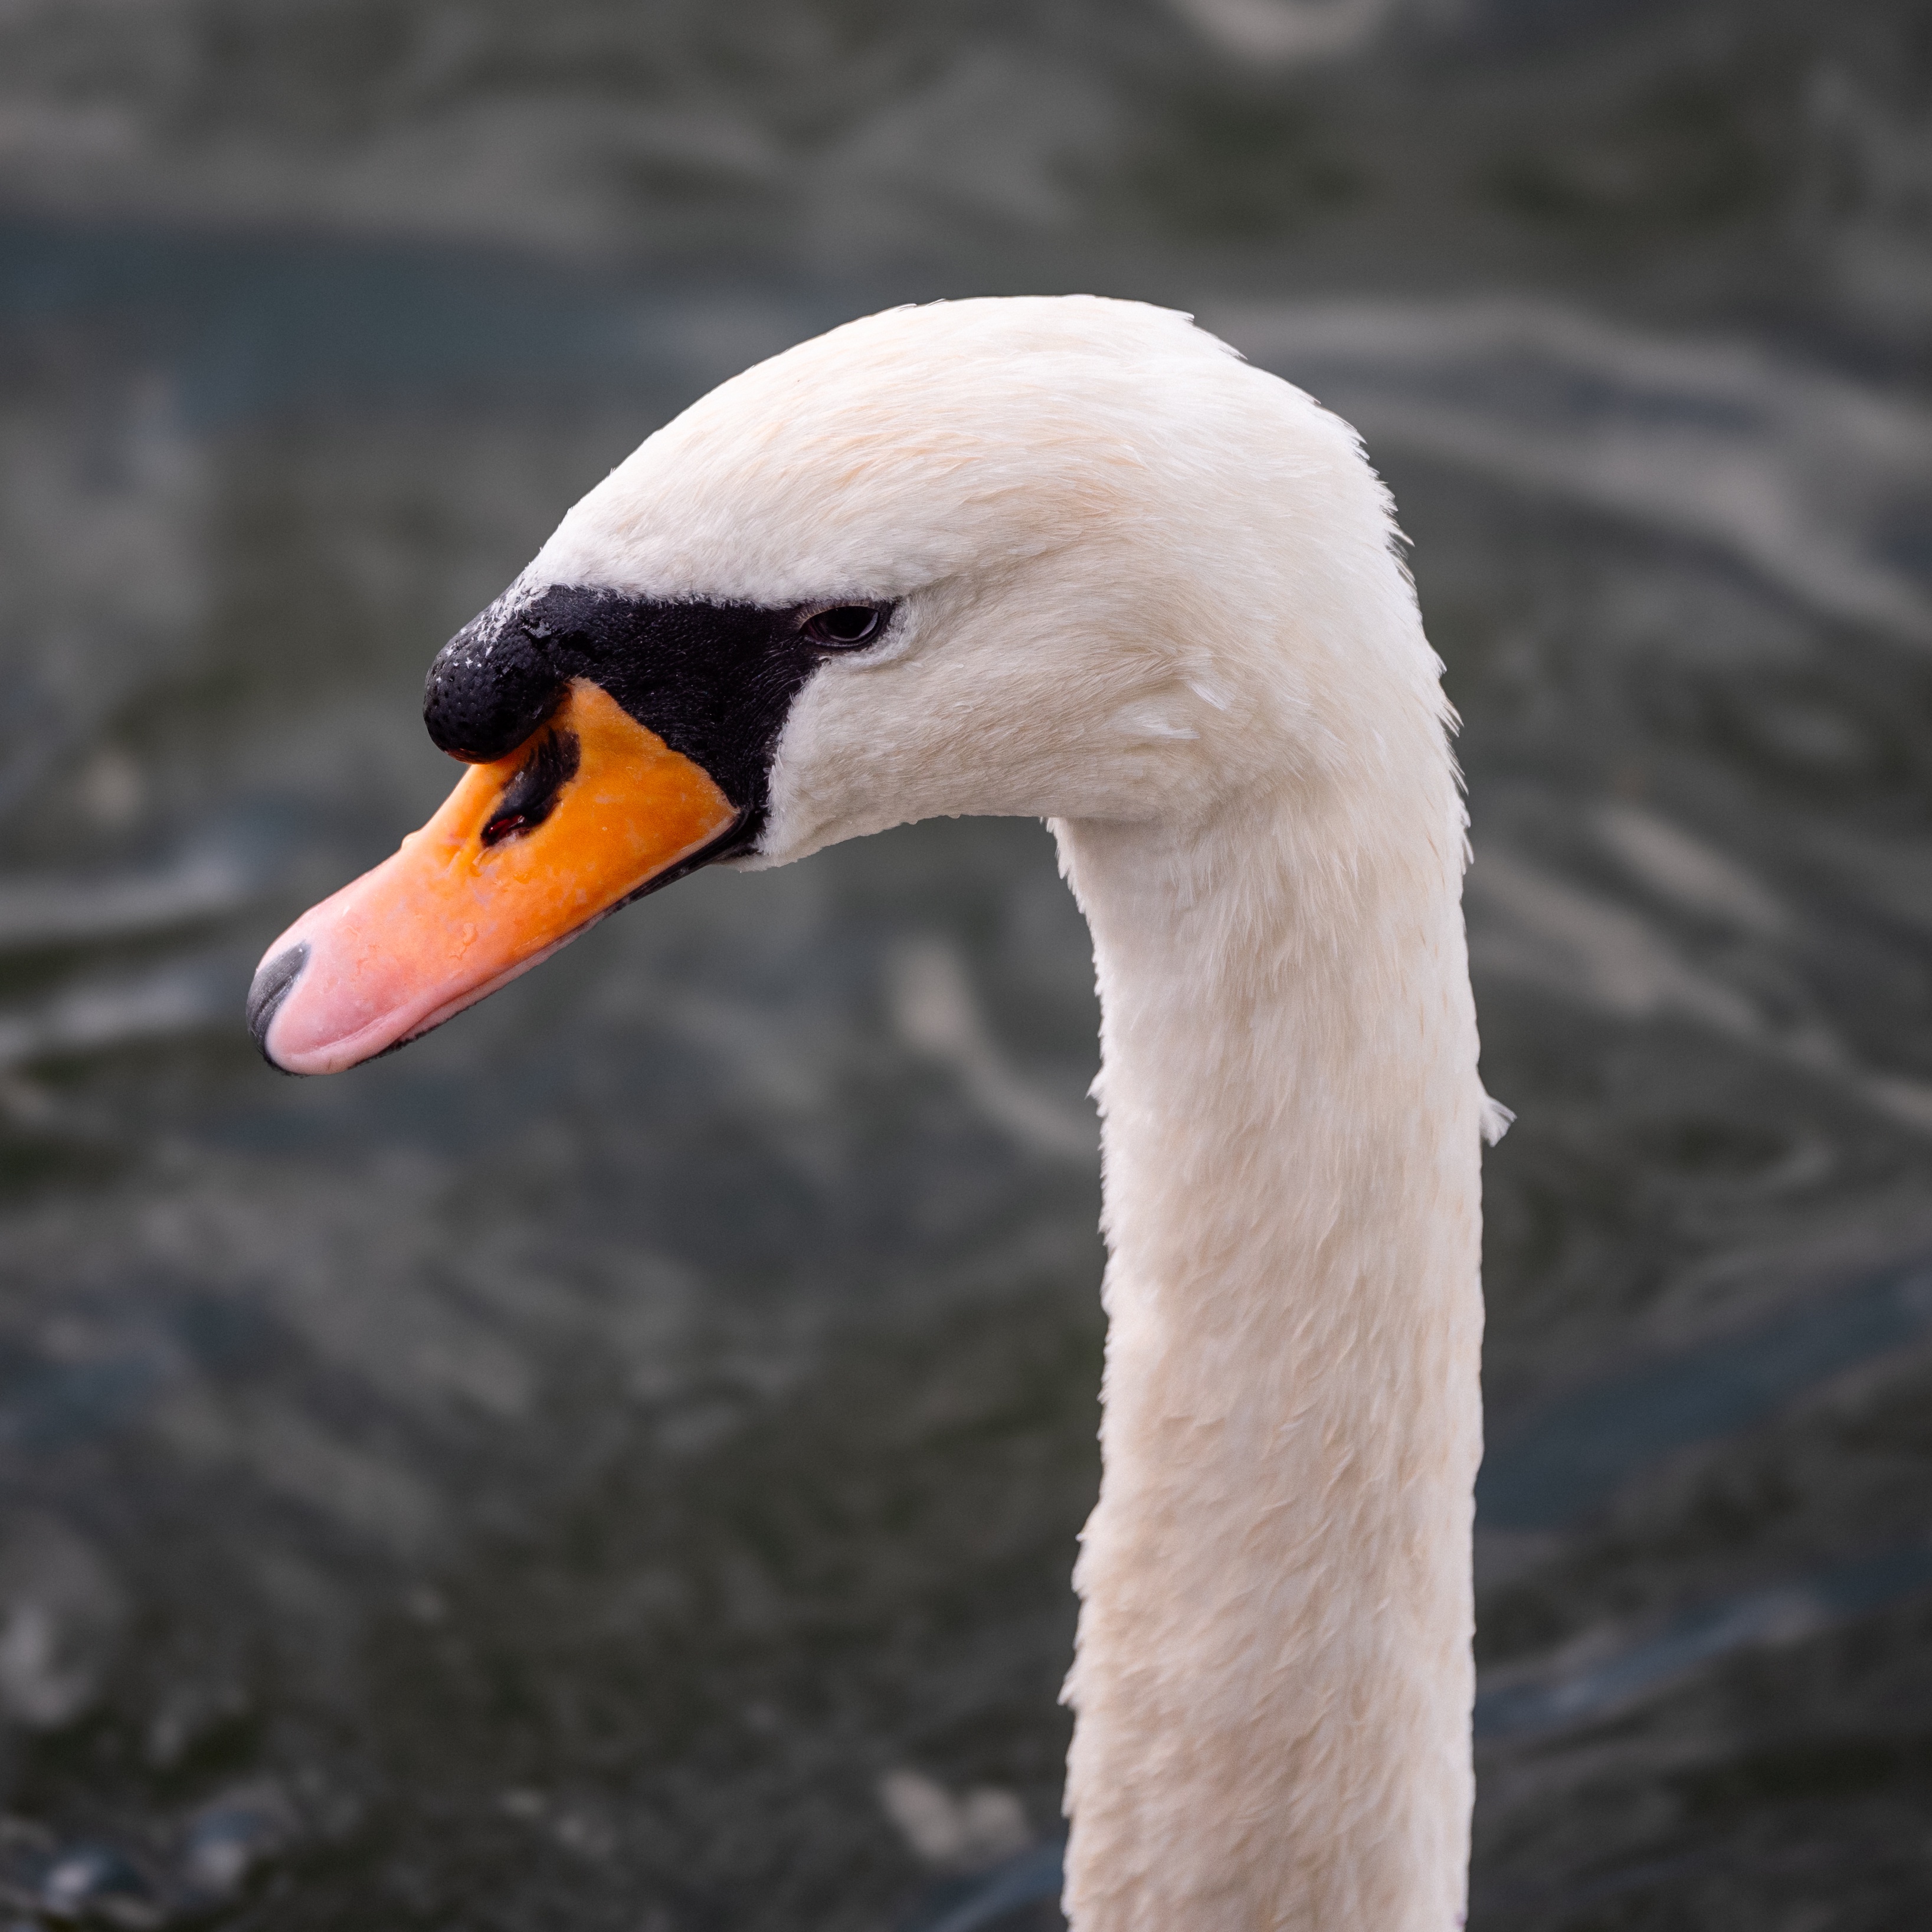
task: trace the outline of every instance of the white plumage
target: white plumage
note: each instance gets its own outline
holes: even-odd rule
[[[1101,999],[1108,1316],[1103,1486],[1081,1555],[1066,1906],[1076,1932],[1443,1932],[1462,1922],[1470,1796],[1472,1488],[1480,1450],[1479,1150],[1486,1115],[1460,908],[1464,822],[1438,679],[1382,491],[1344,424],[1170,312],[1076,298],[976,301],[886,313],[802,345],[728,382],[658,433],[572,512],[526,574],[665,596],[898,598],[891,635],[862,657],[827,664],[800,698],[780,743],[760,866],[923,815],[995,812],[1047,817],[1094,934]]]

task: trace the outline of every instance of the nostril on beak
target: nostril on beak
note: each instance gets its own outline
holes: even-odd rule
[[[267,1046],[267,1034],[276,1012],[307,962],[310,950],[306,943],[298,943],[262,963],[253,980],[247,1000],[246,1015],[249,1031],[264,1058],[278,1071],[288,1072],[274,1060]]]

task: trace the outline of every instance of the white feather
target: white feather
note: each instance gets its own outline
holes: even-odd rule
[[[1043,815],[1093,932],[1101,999],[1108,1315],[1103,1485],[1081,1553],[1066,1906],[1077,1932],[1440,1932],[1461,1922],[1471,1796],[1471,1498],[1480,1448],[1479,1149],[1509,1118],[1481,1089],[1460,906],[1465,826],[1443,698],[1383,492],[1346,425],[1170,312],[1073,297],[960,302],[874,316],[795,349],[723,386],[655,436],[570,513],[525,578],[772,603],[843,597],[896,600],[891,631],[874,650],[825,664],[796,701],[775,758],[770,818],[754,863],[782,863],[837,840],[935,813]]]

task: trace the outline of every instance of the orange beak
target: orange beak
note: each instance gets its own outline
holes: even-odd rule
[[[284,1071],[311,1075],[343,1070],[427,1031],[530,968],[626,901],[718,842],[740,816],[709,775],[633,719],[599,686],[578,678],[548,722],[508,758],[471,766],[435,816],[391,858],[303,915],[268,950],[249,997],[249,1024],[266,1057]]]

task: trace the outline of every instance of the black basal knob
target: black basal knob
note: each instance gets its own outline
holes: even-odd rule
[[[438,654],[427,676],[424,705],[424,722],[433,742],[448,754],[469,763],[489,762],[504,757],[524,742],[557,707],[569,681],[545,649],[545,627],[490,607],[455,634]]]

